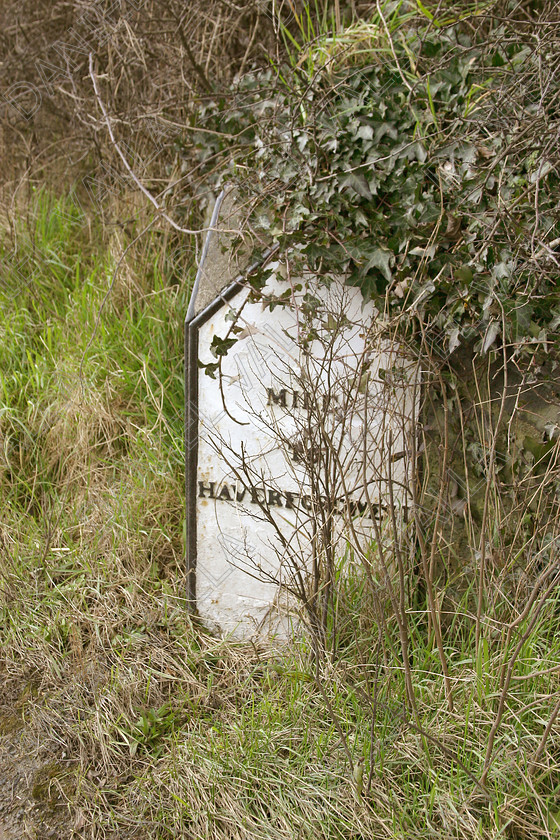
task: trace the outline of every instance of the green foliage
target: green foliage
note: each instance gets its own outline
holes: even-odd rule
[[[521,536],[520,559],[489,585],[488,631],[476,654],[471,592],[456,598],[452,581],[438,592],[448,622],[444,643],[453,679],[454,713],[448,711],[424,596],[417,590],[408,610],[411,673],[418,709],[416,721],[409,712],[397,623],[379,574],[364,576],[358,557],[337,567],[336,599],[327,628],[329,655],[317,660],[305,639],[279,650],[213,638],[192,624],[185,611],[182,543],[181,397],[182,325],[187,293],[157,267],[158,240],[148,244],[138,272],[132,260],[125,275],[113,276],[114,258],[101,239],[90,240],[84,219],[69,204],[40,197],[28,228],[18,228],[18,249],[4,243],[1,301],[0,482],[0,681],[17,689],[17,714],[0,720],[0,729],[24,725],[34,741],[57,757],[33,782],[38,803],[62,802],[85,839],[103,836],[246,838],[418,838],[450,836],[461,838],[544,837],[555,828],[559,807],[558,726],[554,727],[533,773],[531,767],[558,697],[558,595],[549,596],[533,626],[531,610],[505,639],[496,616],[521,616],[522,597],[513,607],[506,590],[507,575],[515,575],[516,590],[530,589],[541,568],[527,570],[527,559],[554,565],[560,541],[556,533],[539,543],[538,552]],[[485,790],[478,787],[488,736],[500,704],[501,677],[522,637]],[[526,442],[536,463],[548,464],[551,450],[536,438]],[[311,295],[304,304],[312,315],[316,302]],[[111,282],[113,295],[101,307]],[[480,451],[481,472],[488,460]]]
[[[199,135],[200,159],[223,162],[222,173],[253,205],[250,226],[286,251],[299,252],[313,271],[341,275],[407,326],[411,324],[448,353],[466,341],[485,353],[503,340],[518,351],[545,348],[560,324],[560,309],[555,252],[560,231],[557,197],[559,178],[556,147],[558,75],[547,76],[546,90],[538,89],[534,74],[543,56],[520,36],[516,43],[504,23],[477,33],[461,21],[470,15],[475,21],[479,8],[439,22],[421,5],[423,20],[412,20],[393,4],[385,4],[384,17],[348,30],[340,37],[326,35],[298,45],[300,60],[243,78],[229,96],[209,104],[199,114],[199,126],[217,133]]]

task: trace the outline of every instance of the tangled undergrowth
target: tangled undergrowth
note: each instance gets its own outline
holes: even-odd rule
[[[155,35],[154,15],[123,16],[117,28],[94,4],[70,31],[76,41],[93,28],[98,73],[111,118],[138,171],[176,219],[201,219],[212,189],[200,179],[224,161],[252,202],[253,234],[299,249],[317,269],[342,267],[392,314],[411,306],[424,343],[427,377],[434,403],[423,417],[425,460],[416,533],[402,542],[406,567],[395,611],[386,585],[366,581],[358,568],[337,576],[326,654],[318,658],[305,639],[277,649],[213,638],[186,615],[184,566],[182,325],[195,264],[192,252],[154,222],[142,240],[138,200],[118,206],[114,196],[132,185],[110,166],[88,183],[106,228],[82,213],[83,195],[56,201],[43,192],[2,234],[0,276],[0,731],[48,753],[36,790],[68,817],[67,832],[83,838],[430,838],[551,838],[560,836],[559,569],[557,365],[557,9],[541,1],[471,9],[484,36],[484,11],[503,13],[503,27],[479,50],[461,14],[446,22],[417,3],[427,31],[415,65],[406,6],[375,3],[377,19],[328,33],[311,30],[311,3],[282,26],[292,60],[227,87],[233,71],[258,56],[258,27],[266,4],[215,3],[207,17],[197,4],[195,52],[176,38],[186,22],[177,2],[164,3],[168,26],[147,65],[141,55]],[[69,61],[75,42],[67,39],[48,100],[66,105],[61,124],[77,129],[70,148],[90,148],[94,138],[108,161],[119,161],[100,118],[83,57]],[[19,28],[6,31],[7,84],[38,81],[18,47]],[[168,60],[195,79],[184,100],[205,105],[195,116],[169,97],[177,79],[160,75]],[[46,108],[32,119],[12,108],[13,135],[21,138],[51,118]],[[50,56],[49,32],[36,23],[27,31],[38,59]],[[537,429],[535,404],[523,400],[538,381],[548,413]],[[221,74],[217,62],[234,20],[242,21]],[[152,132],[144,129],[144,103],[154,105]],[[51,40],[65,37],[65,21],[56,18]],[[545,14],[535,41],[529,16]],[[468,382],[458,356],[480,374]],[[266,17],[266,43],[279,32]],[[383,93],[385,112],[371,110]]]
[[[246,218],[243,230],[258,255],[266,242],[287,255],[297,250],[305,267],[322,277],[337,273],[375,303],[386,318],[414,328],[416,344],[427,341],[444,357],[470,345],[483,353],[504,345],[526,365],[532,355],[553,346],[560,321],[558,286],[559,207],[557,198],[559,171],[558,52],[560,33],[557,3],[490,3],[466,8],[453,2],[434,9],[408,2],[377,5],[369,19],[355,22],[340,32],[315,27],[302,11],[297,39],[284,28],[289,57],[265,70],[256,69],[201,105],[179,146],[184,161],[191,161],[193,139],[207,180],[235,187]]]
[[[500,626],[489,616],[482,642],[476,647],[470,591],[459,595],[445,625],[445,647],[455,705],[450,713],[428,614],[419,594],[407,606],[412,677],[417,709],[410,715],[397,627],[387,599],[383,614],[373,611],[369,590],[357,572],[341,580],[335,605],[337,618],[333,652],[318,662],[304,640],[279,650],[212,638],[188,618],[184,602],[182,454],[182,324],[189,286],[157,263],[147,245],[115,281],[111,249],[69,203],[41,195],[28,224],[18,230],[18,247],[4,240],[1,295],[0,632],[0,674],[16,729],[32,735],[64,772],[51,780],[76,836],[87,838],[301,838],[554,837],[560,823],[560,768],[556,719],[560,652],[557,593],[552,587],[536,613],[522,614],[504,647]],[[521,640],[485,780],[481,780],[504,680],[504,656]],[[116,293],[103,301],[111,282]]]

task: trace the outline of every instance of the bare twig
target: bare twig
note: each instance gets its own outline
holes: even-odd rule
[[[120,158],[127,172],[142,193],[149,201],[155,209],[158,217],[163,219],[175,230],[180,233],[191,235],[199,234],[211,230],[211,228],[204,228],[194,229],[184,228],[179,225],[165,212],[163,208],[153,196],[140,181],[130,166],[115,137],[112,125],[106,109],[100,95],[96,76],[94,71],[93,62],[93,54],[89,53],[89,74],[93,84],[96,100],[101,111],[113,146]],[[232,230],[223,232],[238,233],[239,231]]]

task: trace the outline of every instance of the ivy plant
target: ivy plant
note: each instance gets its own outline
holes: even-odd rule
[[[246,223],[261,239],[303,256],[308,268],[325,276],[340,275],[372,299],[388,320],[399,319],[448,355],[467,342],[483,354],[504,342],[516,355],[549,348],[560,323],[557,250],[560,240],[557,151],[559,75],[549,75],[545,92],[533,71],[543,56],[522,38],[514,39],[497,24],[474,37],[464,20],[427,28],[395,16],[370,23],[369,49],[352,52],[348,35],[341,49],[319,63],[307,60],[246,75],[227,95],[206,105],[198,115],[197,145],[201,164],[210,179],[230,180],[252,209]]]

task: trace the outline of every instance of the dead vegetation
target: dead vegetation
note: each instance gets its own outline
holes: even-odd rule
[[[531,432],[526,421],[535,410],[520,403],[532,381],[524,372],[508,392],[500,379],[510,368],[497,357],[481,362],[474,378],[442,376],[438,364],[426,367],[437,400],[426,408],[421,445],[426,453],[412,528],[403,540],[395,609],[384,587],[355,573],[339,579],[328,600],[336,621],[322,628],[332,650],[315,658],[306,640],[284,652],[215,639],[188,618],[185,607],[182,450],[182,327],[195,251],[159,223],[137,242],[144,220],[137,185],[123,172],[103,124],[88,70],[93,45],[96,75],[115,130],[138,177],[183,226],[202,221],[197,170],[183,171],[174,144],[178,132],[189,132],[189,107],[219,95],[233,75],[276,48],[275,22],[264,2],[191,4],[126,2],[116,5],[55,1],[46,16],[34,3],[4,4],[1,40],[3,79],[2,141],[14,165],[4,186],[8,198],[0,296],[0,672],[4,745],[26,731],[17,748],[30,756],[29,788],[36,801],[67,815],[67,830],[82,838],[355,838],[554,838],[560,823],[560,765],[558,759],[558,509],[559,441],[555,424]],[[65,180],[80,179],[72,198],[55,203],[44,193],[27,203],[35,184]],[[290,2],[273,7],[289,26]],[[86,205],[103,223],[99,226],[82,212]],[[480,432],[477,441],[466,430],[466,419]],[[539,4],[520,4],[522,14]]]
[[[188,7],[176,0],[155,3],[150,0],[122,0],[116,3],[52,1],[45,11],[32,0],[3,4],[0,49],[2,68],[2,146],[10,171],[2,174],[8,197],[17,189],[27,191],[31,184],[82,181],[82,190],[104,186],[113,195],[130,185],[105,138],[88,72],[88,55],[93,52],[110,111],[137,175],[148,178],[150,187],[160,194],[182,176],[173,147],[177,133],[187,125],[193,104],[217,95],[234,76],[274,47],[274,22],[268,2],[260,0],[240,4],[218,0],[189,3]]]

